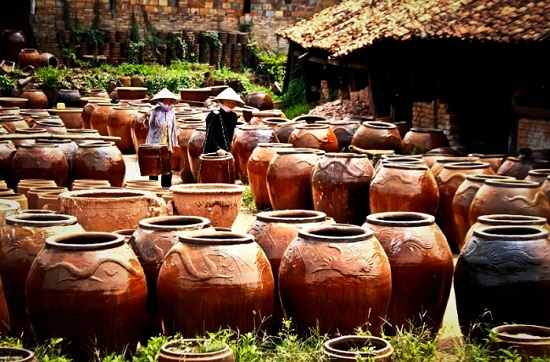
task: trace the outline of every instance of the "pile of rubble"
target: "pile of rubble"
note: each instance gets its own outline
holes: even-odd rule
[[[344,98],[334,101],[321,104],[310,111],[309,114],[323,116],[328,119],[337,120],[342,119],[346,116],[351,115],[370,116],[371,114],[369,107],[368,87],[364,89],[356,92],[351,92],[349,95],[349,99]]]

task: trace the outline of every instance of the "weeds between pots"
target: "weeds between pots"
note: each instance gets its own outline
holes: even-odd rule
[[[205,338],[215,342],[222,342],[228,344],[233,350],[236,362],[264,361],[277,362],[289,361],[298,362],[311,362],[328,361],[327,357],[323,355],[323,343],[329,339],[328,335],[322,334],[317,330],[311,330],[308,336],[300,336],[295,333],[291,320],[286,320],[281,330],[275,335],[269,335],[251,332],[242,334],[237,331],[225,329],[210,333],[198,338]],[[392,336],[381,336],[389,341],[394,350],[391,360],[395,362],[405,361],[409,362],[426,361],[449,362],[490,362],[497,361],[518,362],[523,361],[520,355],[512,349],[504,349],[498,350],[494,348],[494,336],[488,332],[486,338],[481,341],[474,341],[468,338],[459,339],[449,344],[432,335],[429,330],[422,327],[406,331],[398,328]],[[159,336],[150,338],[147,345],[141,346],[137,354],[130,359],[122,355],[95,356],[94,362],[152,362],[157,361],[160,347],[170,341],[181,339],[181,336]],[[68,358],[62,355],[59,346],[62,339],[56,339],[34,348],[34,352],[39,362],[70,362]],[[0,346],[23,347],[20,339],[7,336],[0,336]],[[550,362],[550,357],[533,357],[528,360],[534,362]],[[370,335],[367,330],[359,329],[355,332],[359,335]]]

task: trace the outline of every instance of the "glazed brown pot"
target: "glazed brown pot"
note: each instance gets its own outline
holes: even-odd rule
[[[120,137],[120,140],[115,141],[116,145],[123,154],[135,154],[136,150],[132,141],[131,133],[132,125],[138,116],[138,108],[131,106],[116,106],[112,108],[107,121],[107,131],[109,136]]]
[[[12,141],[6,140],[2,140],[0,143],[0,174],[5,175],[10,175],[11,171],[11,163],[14,156],[17,150],[15,146]],[[6,183],[9,188],[16,189],[17,183],[9,177],[3,176],[1,177],[5,179]]]
[[[21,49],[18,55],[18,65],[20,69],[22,69],[26,67],[31,66],[37,69],[40,63],[40,54],[36,49],[32,48],[24,48],[22,49]]]
[[[243,184],[248,184],[248,174],[247,165],[249,158],[253,151],[259,143],[278,143],[279,141],[273,130],[269,127],[264,125],[238,125],[235,129],[234,135],[231,144],[231,148],[235,158],[236,168],[240,179]]]
[[[331,121],[329,126],[333,131],[337,138],[340,151],[346,151],[351,143],[352,137],[362,124],[356,119],[351,119],[347,119]]]
[[[436,216],[438,224],[445,235],[453,253],[459,251],[456,228],[453,211],[453,199],[459,187],[466,178],[467,175],[482,174],[491,175],[495,173],[488,163],[478,162],[460,162],[445,164],[443,168],[437,175],[436,180],[439,189],[440,201]]]
[[[198,178],[198,174],[200,163],[200,156],[203,152],[206,133],[206,128],[201,126],[196,128],[191,134],[189,139],[187,151],[189,162],[190,170],[194,180],[196,181]]]
[[[28,100],[26,98],[14,97],[0,97],[0,106],[5,107],[17,107],[21,109],[23,109],[27,108],[27,104]]]
[[[274,280],[268,259],[252,235],[225,231],[199,231],[192,234],[179,236],[179,242],[167,253],[158,275],[157,292],[164,333],[168,335],[179,333],[184,337],[192,337],[223,328],[229,328],[245,333],[268,328],[269,320],[263,321],[264,317],[272,316],[274,304]]]
[[[184,103],[186,101],[197,102],[204,102],[209,98],[211,90],[208,86],[204,88],[195,88],[197,89],[185,88],[179,89],[181,99]]]
[[[278,286],[278,276],[280,263],[284,253],[289,244],[298,236],[298,230],[306,227],[315,226],[326,224],[335,224],[334,220],[322,212],[318,211],[293,209],[295,210],[281,210],[275,211],[259,212],[247,233],[253,235],[255,240],[260,246],[265,253],[270,263],[273,273],[276,287],[274,313],[271,326],[274,332],[280,331],[283,315],[282,306],[279,299]]]
[[[306,124],[298,124],[289,137],[288,142],[292,144],[294,148],[310,148],[319,149],[328,152],[339,152],[339,147],[338,140],[333,130],[329,126],[328,124]]]
[[[36,258],[29,271],[25,289],[28,315],[39,342],[44,343],[49,339],[62,338],[60,345],[63,353],[77,360],[90,360],[97,354],[102,357],[114,354],[134,355],[137,349],[141,321],[145,308],[147,289],[145,274],[136,256],[130,247],[126,244],[122,235],[110,233],[81,232],[83,233],[69,233],[48,238],[44,249]],[[99,317],[116,314],[116,318]]]
[[[529,171],[528,170],[528,175],[526,176],[524,180],[538,182],[542,187],[542,185],[547,179],[547,178],[550,174],[550,169],[533,169]]]
[[[445,147],[449,147],[450,145],[447,137],[442,129],[430,128],[419,128],[413,127],[407,132],[403,138],[403,154],[423,154],[433,149]]]
[[[266,92],[258,91],[260,92],[252,92],[247,94],[246,99],[246,105],[256,108],[260,110],[269,110],[273,109],[273,102],[269,94]]]
[[[53,54],[45,52],[41,53],[40,54],[40,64],[39,62],[40,67],[46,67],[51,66],[49,67],[57,68],[59,64],[58,60]]]
[[[108,136],[108,131],[107,126],[110,113],[115,105],[111,103],[97,103],[96,107],[93,110],[90,117],[90,128],[95,129],[99,132],[100,135],[104,136]]]
[[[275,129],[275,134],[276,132],[277,137],[281,143],[289,143],[289,138],[292,133],[297,126],[306,123],[303,121],[297,121],[299,122],[291,121],[286,121],[288,122],[283,122],[277,125]]]
[[[387,317],[388,323],[386,333],[393,334],[399,330],[414,330],[418,328],[427,327],[433,335],[437,334],[442,323],[450,294],[454,269],[452,253],[443,233],[436,223],[434,216],[422,213],[412,212],[387,212],[368,215],[363,227],[371,229],[387,254],[391,266],[392,284],[392,294]]]
[[[486,337],[486,329],[512,321],[516,323],[550,326],[550,311],[545,307],[550,301],[549,295],[545,292],[550,286],[550,253],[548,247],[548,231],[532,226],[490,226],[475,229],[472,236],[465,244],[457,260],[454,275],[454,285],[457,312],[461,330],[474,338]],[[495,180],[488,180],[485,182],[498,182]]]
[[[76,129],[83,128],[83,121],[82,116],[83,108],[72,107],[68,107],[64,109],[52,109],[51,112],[56,115],[60,118],[67,129]]]
[[[366,155],[347,153],[336,153],[328,152],[316,164],[312,171],[311,181],[313,204],[314,209],[325,213],[339,223],[360,225],[364,223],[366,216],[370,213],[369,202],[369,190],[374,171],[373,166]]]
[[[46,95],[42,90],[38,89],[29,89],[24,91],[18,96],[28,99],[27,106],[30,109],[47,109],[49,103],[48,99]]]
[[[159,308],[157,294],[157,281],[160,268],[165,257],[168,252],[178,241],[178,235],[192,231],[212,228],[209,220],[203,217],[191,216],[162,216],[147,218],[140,220],[137,228],[128,230],[134,230],[129,238],[128,243],[136,255],[144,271],[146,278],[148,291],[144,319],[144,323],[140,339],[142,342],[146,342],[152,337],[162,333]]]
[[[351,145],[366,150],[393,150],[397,153],[400,153],[402,149],[402,139],[397,128],[394,124],[388,122],[374,121],[366,121],[361,123],[361,125],[355,133],[351,141]]]
[[[543,358],[550,353],[550,328],[533,324],[506,324],[492,328],[490,333],[494,336],[493,347],[500,350],[507,349],[514,350],[521,356],[522,360],[531,360],[535,357],[539,357]]]
[[[272,209],[267,186],[267,169],[271,160],[276,154],[277,149],[286,148],[292,148],[292,145],[288,143],[259,143],[252,152],[247,164],[248,178],[251,192],[255,205],[258,210],[267,210]]]
[[[298,235],[290,244],[283,255],[279,270],[279,293],[286,319],[291,318],[299,333],[306,333],[313,328],[322,333],[352,333],[358,327],[368,323],[370,332],[374,335],[380,335],[387,312],[392,291],[390,264],[385,252],[372,231],[353,225],[336,224],[310,227],[299,230]]]
[[[95,143],[86,143],[80,144],[73,156],[71,171],[71,180],[80,179],[91,179],[108,180],[112,187],[122,187],[124,181],[126,170],[125,162],[121,152],[113,143],[103,142],[97,142]]]
[[[68,191],[68,187],[50,186],[45,187],[34,187],[30,189],[27,193],[27,200],[29,209],[39,209],[38,204],[38,200],[41,193],[52,193],[54,192],[58,194],[62,192]]]
[[[479,157],[480,161],[489,163],[495,173],[497,173],[499,168],[509,155],[505,154],[489,154],[475,153],[468,154],[468,156],[470,156]]]
[[[481,215],[500,214],[510,214],[540,216],[550,220],[550,205],[548,199],[542,190],[538,183],[532,181],[518,180],[486,180],[484,184],[480,187],[471,203],[469,214],[469,221],[473,225]]]
[[[131,87],[118,87],[116,88],[117,100],[130,100],[143,99],[146,97],[147,93],[147,88],[145,87],[135,87],[129,86]]]
[[[6,217],[5,224],[2,229],[0,257],[0,275],[10,315],[10,331],[19,335],[24,332],[25,338],[33,339],[34,334],[26,311],[25,294],[25,284],[30,268],[36,257],[42,250],[45,244],[46,238],[60,234],[85,231],[77,221],[76,217],[64,214],[48,214],[44,215],[30,214],[15,214]]]
[[[145,127],[144,122],[148,119],[149,115],[149,111],[144,109],[138,109],[137,117],[133,119],[130,132],[131,138],[134,148],[137,153],[140,145],[145,143],[148,135],[149,129]]]
[[[152,217],[162,215],[164,202],[153,193],[141,190],[114,189],[97,189],[73,191],[66,192],[59,194],[60,208],[60,212],[71,215],[76,216],[83,228],[87,231],[111,232],[117,230],[137,227],[140,220],[148,217]]]
[[[498,169],[496,173],[500,175],[510,176],[514,177],[519,180],[523,180],[528,174],[528,172],[534,168],[534,159],[524,159],[517,157],[506,157],[506,158]]]
[[[322,155],[323,151],[305,148],[293,148],[289,149],[278,149],[276,154],[269,163],[266,175],[268,192],[271,205],[274,210],[293,209],[302,209],[313,210],[313,200],[311,186],[311,176],[315,165]]]
[[[411,164],[395,162],[388,162],[378,169],[373,178],[370,184],[370,212],[375,213],[395,211],[413,211],[436,215],[439,203],[439,191],[436,180],[431,172],[426,165],[420,164]]]
[[[90,120],[94,109],[96,108],[99,103],[109,103],[111,99],[105,98],[83,97],[82,99],[85,103],[83,106],[81,115],[82,121],[82,128],[87,129],[92,129]]]
[[[191,183],[195,182],[191,169],[188,151],[189,142],[192,134],[196,128],[201,127],[205,127],[205,123],[202,120],[195,122],[183,120],[180,121],[178,120],[179,125],[178,130],[178,143],[180,147],[182,156],[182,161],[180,175],[183,183]]]
[[[234,184],[236,180],[236,170],[234,157],[229,153],[225,155],[221,156],[214,153],[209,153],[199,155],[200,163],[197,178],[197,183],[221,183]]]
[[[455,239],[459,250],[461,250],[465,241],[464,239],[468,231],[472,225],[469,220],[469,210],[474,197],[477,192],[487,179],[513,179],[513,177],[499,175],[477,174],[467,175],[463,182],[459,186],[456,191],[452,201],[452,212],[455,228]]]
[[[68,178],[68,162],[66,157],[59,145],[53,144],[34,143],[32,144],[21,145],[17,150],[12,160],[11,173],[12,184],[17,184],[20,180],[36,178],[53,180],[59,186],[67,186]]]

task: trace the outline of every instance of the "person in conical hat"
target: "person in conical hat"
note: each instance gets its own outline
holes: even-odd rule
[[[179,146],[177,138],[177,123],[175,117],[174,105],[178,102],[178,97],[165,87],[152,97],[150,102],[156,105],[150,112],[149,116],[145,123],[145,127],[149,128],[148,134],[145,143],[150,144],[166,144],[168,148],[169,154],[168,163],[170,161],[175,148]],[[170,187],[172,182],[172,172],[161,175],[161,187]],[[148,179],[157,180],[158,176],[152,175]],[[170,169],[171,165],[165,168]]]
[[[231,152],[231,143],[235,129],[237,125],[239,117],[233,110],[236,106],[242,106],[245,104],[241,97],[231,88],[229,87],[213,98],[220,107],[210,112],[206,118],[206,133],[203,153],[216,153],[221,156]]]

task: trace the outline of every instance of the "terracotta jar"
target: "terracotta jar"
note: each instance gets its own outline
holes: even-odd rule
[[[75,179],[77,180],[73,180],[71,190],[74,191],[89,189],[102,188],[110,188],[111,186],[110,182],[108,180],[92,179]]]
[[[260,124],[263,125],[270,127],[274,132],[276,132],[279,125],[286,124],[284,123],[288,123],[291,121],[289,119],[278,116],[269,116],[267,117],[261,117],[261,121]]]
[[[550,226],[545,217],[526,215],[500,214],[491,214],[479,216],[477,220],[468,230],[464,238],[461,248],[462,249],[464,245],[472,237],[474,229],[490,226],[532,226],[548,230],[550,233]]]
[[[10,200],[5,199],[0,197],[0,227],[3,227],[5,225],[5,221],[6,217],[12,215],[16,214],[20,212],[20,206],[16,201]]]
[[[549,200],[550,200],[550,174],[546,179],[541,185],[541,188],[544,193]]]
[[[464,239],[468,231],[472,225],[469,220],[469,212],[471,204],[477,192],[487,179],[513,179],[513,177],[499,175],[479,174],[473,174],[471,175],[467,175],[463,182],[459,186],[456,191],[452,201],[452,213],[454,222],[455,238],[458,250],[459,252],[461,250],[464,244]]]
[[[501,350],[507,349],[516,351],[521,356],[522,360],[532,360],[537,357],[544,358],[547,356],[550,350],[550,328],[533,324],[517,324],[512,323],[498,326],[491,329],[491,336],[494,336],[493,348]]]
[[[182,156],[182,162],[180,176],[183,183],[192,183],[196,181],[191,171],[191,167],[188,152],[189,141],[194,130],[200,127],[205,127],[204,121],[196,122],[191,122],[184,120],[182,121],[178,121],[179,126],[177,134],[178,136],[178,144],[179,144]]]
[[[528,173],[524,180],[538,182],[541,187],[543,183],[547,178],[550,174],[550,169],[533,169],[529,171],[528,172]]]
[[[11,29],[7,29],[4,33],[2,37],[7,47],[5,51],[8,59],[12,61],[18,61],[18,56],[21,50],[27,46],[27,38],[22,30]]]
[[[27,210],[28,208],[28,204],[27,199],[25,194],[19,193],[14,193],[12,194],[4,195],[3,194],[2,199],[14,201],[18,202],[20,206],[21,210]]]
[[[473,337],[486,336],[486,328],[504,324],[509,322],[550,326],[550,311],[546,307],[550,301],[550,295],[545,292],[550,286],[550,253],[548,247],[548,231],[532,226],[491,226],[475,229],[472,236],[465,244],[457,260],[454,275],[454,285],[457,313],[462,332]]]
[[[82,109],[81,117],[82,119],[82,128],[87,129],[92,129],[90,121],[93,111],[99,103],[109,103],[111,99],[107,98],[84,97],[81,99],[85,103]]]
[[[56,187],[57,185],[55,181],[50,179],[21,179],[16,185],[16,190],[17,192],[25,195],[26,196],[29,190],[34,187]]]
[[[510,214],[540,216],[550,220],[550,205],[548,200],[538,183],[532,181],[518,180],[486,180],[476,193],[470,207],[469,216],[470,223],[473,225],[481,215],[500,214]]]
[[[32,339],[34,335],[27,315],[25,299],[25,284],[30,268],[36,257],[44,247],[46,238],[61,234],[85,231],[77,221],[76,217],[64,214],[15,214],[6,217],[5,224],[2,229],[0,256],[0,274],[10,316],[10,331],[18,335],[24,333],[25,338]]]
[[[67,186],[68,176],[68,162],[65,155],[59,146],[54,144],[33,143],[35,144],[22,145],[18,148],[12,160],[11,171],[12,184],[17,184],[20,180],[33,178],[48,179],[52,180],[59,186]]]
[[[170,189],[173,193],[173,201],[175,210],[178,215],[193,216],[200,216],[209,219],[213,227],[226,227],[231,228],[237,217],[239,212],[245,187],[241,185],[221,183],[206,183],[204,184],[180,184],[171,186]]]
[[[42,343],[50,339],[63,338],[61,344],[62,352],[75,360],[91,360],[98,352],[100,359],[112,354],[135,355],[137,348],[141,319],[144,312],[147,294],[146,278],[143,270],[131,248],[126,244],[122,235],[111,233],[82,232],[59,235],[47,239],[43,250],[36,258],[29,271],[25,291],[29,318],[38,340]],[[106,318],[107,314],[117,318]]]
[[[410,156],[397,155],[393,154],[382,154],[379,159],[374,170],[374,175],[376,175],[380,168],[387,164],[391,162],[394,163],[406,164],[419,165],[425,164],[422,158]]]
[[[25,120],[21,116],[17,115],[18,116],[0,116],[0,127],[4,128],[8,133],[15,133],[16,128],[17,129],[27,129],[30,127],[29,126]]]
[[[18,65],[20,69],[22,69],[26,67],[31,66],[37,69],[40,63],[40,53],[36,50],[38,49],[30,48],[22,48],[19,53],[18,56]]]
[[[138,114],[138,108],[131,106],[114,106],[109,114],[107,122],[107,131],[109,136],[120,137],[120,140],[115,141],[116,146],[118,147],[123,154],[135,154],[136,150],[132,141],[131,132],[132,125]]]
[[[52,192],[41,192],[38,196],[37,203],[37,207],[34,211],[57,213],[59,212],[59,192],[54,191]]]
[[[306,333],[314,328],[321,333],[351,333],[358,327],[367,324],[372,335],[380,335],[392,293],[390,264],[385,252],[372,231],[353,225],[337,224],[310,227],[299,230],[298,235],[290,244],[283,255],[279,270],[279,294],[286,317],[292,319],[298,333]]]
[[[390,342],[383,338],[374,336],[360,335],[344,335],[338,337],[332,338],[326,341],[323,345],[323,354],[331,361],[341,362],[363,360],[367,361],[386,362],[390,362],[393,354],[394,350]]]
[[[149,129],[145,127],[144,122],[148,119],[149,115],[149,111],[144,109],[138,109],[137,117],[133,119],[130,131],[131,139],[135,150],[138,150],[140,145],[145,143],[148,135]]]
[[[165,205],[163,201],[151,192],[140,190],[115,189],[99,189],[72,191],[59,194],[60,208],[60,212],[66,214],[76,216],[83,228],[87,231],[111,232],[117,230],[137,227],[140,220],[149,217],[160,216]]]
[[[437,158],[431,168],[432,174],[433,172],[434,177],[438,177],[437,176],[442,169],[443,169],[445,164],[451,163],[462,162],[481,162],[480,158],[476,156],[458,156],[456,157],[445,157]]]
[[[41,53],[40,54],[40,64],[39,62],[40,67],[46,67],[51,66],[49,67],[57,68],[59,64],[58,60],[53,54],[45,52]]]
[[[108,136],[108,131],[107,126],[110,113],[115,106],[115,104],[109,103],[97,103],[90,116],[90,128],[95,129],[99,132],[100,135],[104,136]]]
[[[200,164],[200,156],[203,152],[206,133],[206,127],[197,127],[191,134],[189,139],[187,151],[189,162],[190,170],[194,180],[196,181],[198,177],[198,172]]]
[[[49,103],[48,99],[46,95],[41,89],[32,89],[24,90],[19,96],[27,99],[27,107],[30,109],[47,109]]]
[[[449,147],[447,148],[437,148],[427,152],[421,155],[422,159],[427,166],[428,164],[428,167],[432,168],[438,158],[446,158],[457,157],[456,152],[452,149]],[[470,156],[474,157],[473,154]]]
[[[505,154],[492,154],[474,153],[470,153],[472,154],[468,154],[468,156],[479,157],[480,161],[489,163],[494,172],[497,173],[499,168],[509,155]]]
[[[330,121],[329,126],[335,134],[338,141],[339,150],[343,152],[347,151],[352,139],[354,134],[361,125],[361,123],[356,119],[349,119]]]
[[[272,208],[269,198],[266,175],[267,177],[267,169],[271,160],[276,154],[277,149],[286,148],[292,148],[292,145],[288,143],[258,143],[257,147],[252,152],[247,164],[248,177],[250,189],[255,205],[258,210],[268,210]]]
[[[147,93],[147,88],[145,87],[135,87],[131,86],[129,87],[118,87],[116,88],[117,100],[134,100],[143,99],[146,97]]]
[[[58,103],[64,103],[66,107],[82,107],[82,103],[80,92],[76,89],[59,89],[56,97],[54,101],[54,106]]]
[[[274,332],[280,331],[283,315],[282,306],[279,299],[278,286],[278,276],[280,263],[284,253],[289,244],[298,236],[298,231],[303,228],[327,224],[335,224],[334,219],[327,217],[325,213],[319,211],[292,209],[294,210],[284,210],[260,212],[256,214],[256,218],[246,233],[253,235],[255,240],[260,246],[265,253],[270,263],[273,272],[275,283],[275,306],[271,324]]]
[[[164,333],[168,335],[179,333],[184,337],[192,337],[223,328],[229,328],[246,333],[268,328],[269,320],[264,322],[264,318],[272,315],[274,303],[274,279],[267,257],[251,235],[226,231],[199,231],[189,235],[179,235],[179,242],[173,246],[167,254],[158,275],[157,292]]]
[[[50,186],[45,187],[31,187],[27,193],[27,200],[29,209],[39,209],[38,204],[38,199],[41,193],[47,192],[51,193],[54,192],[59,193],[68,191],[68,187]]]
[[[67,129],[67,135],[71,137],[68,137],[74,140],[72,141],[78,145],[83,143],[87,143],[91,141],[102,141],[99,134],[97,130],[93,129],[79,128],[73,129]]]
[[[208,346],[212,344],[211,340],[200,338],[184,338],[177,340],[169,341],[162,345],[158,353],[158,362],[191,362],[195,361],[210,362],[234,362],[235,360],[233,350],[224,342],[220,350],[213,350],[212,352]],[[206,350],[209,352],[200,352],[201,348]]]
[[[18,148],[24,144],[33,144],[38,141],[34,137],[39,136],[46,137],[50,137],[50,133],[46,129],[42,128],[26,128],[24,129],[15,129],[15,134],[28,136],[33,138],[29,138],[17,139],[12,140],[13,144]]]
[[[516,179],[521,180],[526,178],[530,170],[538,168],[544,168],[547,167],[546,162],[541,162],[541,160],[536,160],[532,158],[512,157],[507,157],[498,170],[497,174],[515,177]],[[542,167],[538,165],[540,164],[544,165]]]
[[[314,123],[316,124],[306,124],[298,124],[289,137],[288,143],[290,143],[296,148],[308,148],[319,149],[328,152],[339,152],[339,147],[338,140],[333,130],[326,124]]]
[[[290,136],[294,130],[298,125],[306,124],[305,121],[299,121],[297,122],[293,121],[289,121],[287,122],[281,123],[275,128],[275,132],[280,143],[289,143],[289,140]]]
[[[435,216],[439,205],[439,190],[436,181],[428,167],[422,164],[412,164],[393,162],[388,162],[376,172],[370,184],[370,213],[376,213],[394,211],[412,211],[426,213]]]
[[[355,133],[351,141],[351,145],[366,150],[393,150],[397,153],[400,153],[402,149],[402,139],[397,128],[394,124],[388,122],[374,121],[366,121],[361,123],[361,125]]]
[[[311,181],[313,204],[314,209],[325,213],[339,223],[362,225],[370,212],[369,203],[369,190],[374,171],[373,166],[366,155],[347,153],[336,153],[328,152],[316,164],[312,171]]]
[[[220,156],[215,153],[209,153],[199,155],[200,163],[197,178],[197,183],[221,183],[234,184],[236,180],[236,170],[234,157],[230,153]]]
[[[11,163],[14,156],[17,150],[15,146],[12,141],[8,140],[0,140],[0,173],[2,178],[5,179],[6,183],[9,188],[15,189],[17,185],[14,180],[7,176],[11,174]]]
[[[307,148],[293,148],[291,149],[278,149],[276,154],[269,163],[266,175],[266,179],[269,197],[271,205],[274,210],[293,209],[302,209],[313,210],[313,199],[311,185],[311,176],[315,165],[322,155],[323,151]]]
[[[79,107],[68,107],[64,109],[52,109],[51,112],[60,118],[64,125],[68,129],[78,129],[83,127],[83,121],[82,116],[83,108]]]
[[[238,125],[235,129],[234,135],[231,144],[231,148],[235,158],[236,168],[240,179],[243,184],[248,184],[248,176],[247,165],[249,158],[253,151],[259,143],[275,143],[279,142],[273,130],[269,127],[262,125]]]
[[[159,308],[156,290],[159,271],[166,255],[171,248],[178,242],[178,235],[191,231],[212,228],[209,220],[203,217],[191,216],[162,216],[147,218],[140,220],[138,226],[129,238],[128,243],[136,255],[144,271],[147,282],[147,288],[148,292],[142,331],[140,339],[143,343],[147,342],[151,337],[161,334],[162,332]]]
[[[94,98],[101,98],[105,99],[109,98],[109,93],[104,89],[98,88],[94,88],[96,89],[90,89],[85,95],[85,97]]]
[[[453,200],[458,188],[466,178],[467,175],[480,174],[485,174],[492,175],[494,172],[488,163],[478,162],[459,162],[445,164],[443,168],[436,177],[436,181],[439,189],[440,201],[436,216],[438,224],[445,235],[453,252],[458,252],[458,243],[453,211]]]
[[[413,330],[426,326],[435,336],[441,326],[450,294],[454,269],[452,253],[443,233],[436,223],[434,216],[422,213],[410,212],[386,212],[368,215],[365,222],[362,226],[373,230],[376,237],[386,252],[391,266],[392,294],[387,316],[388,328],[386,332],[391,334],[399,330]]]
[[[246,105],[256,108],[260,110],[273,110],[273,102],[270,96],[267,92],[259,91],[257,92],[252,92],[247,94],[246,99]]]
[[[94,143],[86,143],[80,144],[73,156],[71,171],[71,180],[80,179],[92,179],[107,180],[113,187],[122,187],[124,181],[126,170],[125,161],[120,151],[113,143],[107,142],[96,142]]]
[[[449,147],[450,145],[447,137],[442,129],[430,128],[419,128],[413,127],[407,132],[403,138],[403,154],[423,154],[433,149],[445,147]]]

